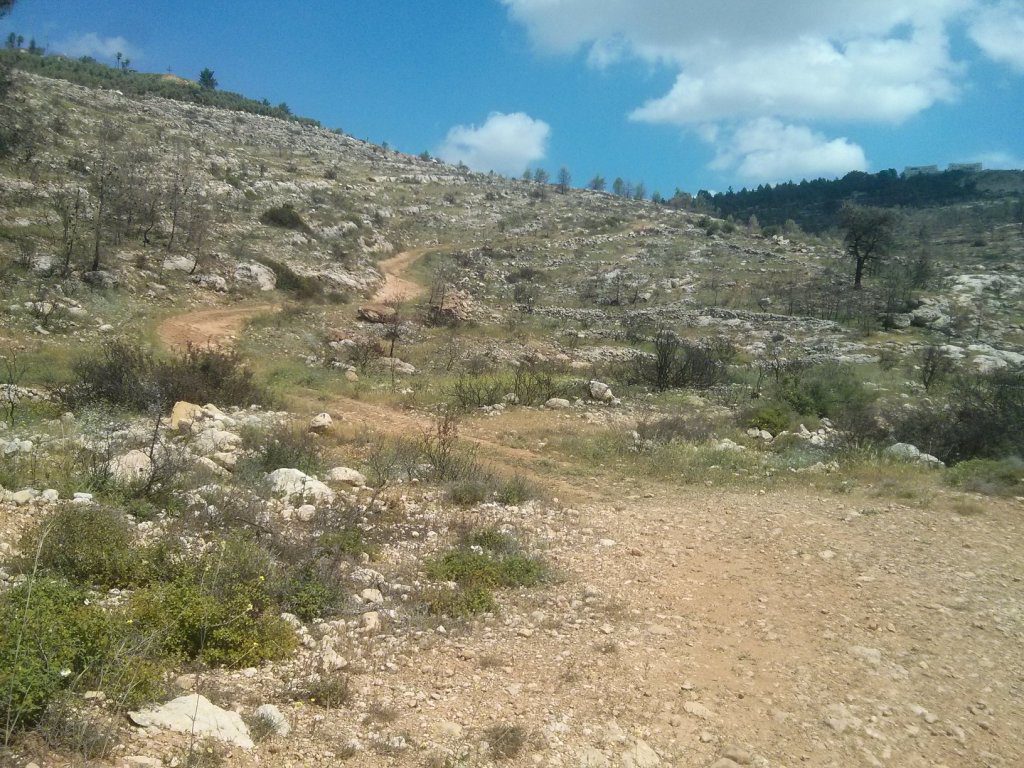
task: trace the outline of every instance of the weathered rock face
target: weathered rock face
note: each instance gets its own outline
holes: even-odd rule
[[[335,467],[328,472],[326,476],[327,482],[342,485],[347,485],[355,487],[361,487],[366,485],[366,479],[363,474],[353,469],[346,467]]]
[[[318,434],[322,434],[329,431],[333,424],[333,420],[329,413],[324,412],[316,415],[312,418],[309,424],[309,431]]]
[[[182,430],[189,428],[194,422],[202,417],[203,411],[201,406],[184,401],[179,401],[173,406],[170,417],[170,428],[175,431]]]
[[[569,400],[562,398],[551,398],[545,402],[545,407],[554,410],[566,410],[571,408],[571,403]]]
[[[122,484],[131,484],[147,478],[153,470],[153,463],[150,457],[144,452],[140,450],[132,450],[125,454],[115,457],[108,462],[107,468],[112,479],[116,482]]]
[[[334,493],[327,485],[295,468],[281,468],[267,475],[267,481],[274,495],[289,501],[308,501],[313,503],[330,502],[334,497]]]
[[[262,291],[272,291],[276,286],[276,276],[272,270],[264,265],[257,262],[244,262],[238,264],[235,270],[234,276],[236,281],[245,284],[253,285]]]
[[[216,706],[203,696],[195,694],[179,697],[163,705],[149,709],[129,712],[129,717],[134,724],[143,727],[154,727],[209,737],[233,744],[244,749],[252,749],[255,745],[251,738],[247,727],[239,714]]]
[[[396,314],[396,309],[384,304],[368,304],[360,307],[357,312],[357,317],[364,322],[379,324],[383,324],[392,321]]]
[[[920,451],[916,446],[906,443],[897,443],[886,448],[886,453],[891,456],[907,461],[916,462],[932,466],[940,467],[945,466],[943,462],[934,456]]]
[[[594,380],[589,382],[588,387],[589,396],[593,399],[602,402],[609,402],[614,399],[611,388],[606,384],[602,382]]]

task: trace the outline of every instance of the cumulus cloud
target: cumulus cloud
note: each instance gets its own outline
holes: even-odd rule
[[[817,157],[825,167],[838,167],[841,161],[864,165],[863,150],[843,139],[832,141],[800,125],[824,120],[900,124],[939,103],[956,102],[968,71],[950,52],[950,30],[961,23],[986,56],[1024,69],[1024,0],[789,0],[783,3],[718,0],[713,3],[678,0],[502,0],[511,18],[524,26],[539,49],[553,53],[585,53],[588,64],[602,69],[630,57],[675,71],[676,80],[668,92],[639,104],[629,116],[635,121],[682,126],[715,145],[721,157],[740,158],[738,168],[777,170],[785,153],[794,161],[793,175],[800,173],[799,157]],[[802,142],[800,153],[741,152],[734,142],[768,134]]]
[[[520,112],[508,114],[493,111],[482,125],[458,125],[450,129],[444,141],[435,153],[447,162],[455,163],[462,162],[474,170],[483,171],[494,171],[508,175],[520,174],[527,166],[545,157],[551,130],[547,123]]]
[[[783,181],[792,178],[813,178],[821,176],[840,176],[852,170],[867,170],[867,160],[861,147],[845,138],[830,139],[806,126],[785,124],[773,118],[757,118],[726,134],[712,165],[714,169],[733,172],[743,179],[754,181]]]
[[[986,55],[1019,71],[1024,72],[1024,2],[1002,2],[993,6],[982,9],[969,26],[968,33],[971,38]]]
[[[131,60],[141,58],[141,51],[121,36],[104,37],[92,32],[77,35],[55,43],[52,48],[56,51],[73,58],[89,56],[108,63],[115,58],[118,51]]]

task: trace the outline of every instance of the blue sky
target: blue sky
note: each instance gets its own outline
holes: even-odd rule
[[[130,57],[134,68],[194,77],[204,65],[213,68],[222,88],[291,105],[292,110],[354,135],[410,152],[428,151],[475,167],[519,175],[524,167],[569,168],[578,184],[597,174],[645,182],[648,191],[740,188],[761,183],[924,164],[983,160],[989,168],[1024,165],[1024,0],[791,0],[787,2],[656,0],[309,0],[305,2],[157,0],[18,0],[14,12],[0,23],[2,35],[14,30],[54,50],[111,60],[118,49]]]

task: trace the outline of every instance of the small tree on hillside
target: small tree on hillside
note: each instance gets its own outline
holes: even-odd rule
[[[606,187],[606,181],[604,177],[597,173],[587,184],[588,189],[595,191],[604,191]]]
[[[861,289],[865,267],[882,259],[894,244],[895,236],[896,214],[888,209],[846,203],[840,212],[840,227],[844,234],[844,240],[848,254],[854,259],[855,265],[854,289]]]
[[[534,182],[542,184],[547,184],[550,178],[548,172],[542,168],[537,168],[534,173]]]
[[[215,90],[218,86],[218,82],[215,77],[213,71],[208,67],[203,69],[200,73],[198,82],[201,88],[205,90]]]
[[[558,176],[558,191],[563,194],[567,193],[571,187],[572,179],[569,169],[563,166],[559,171]]]

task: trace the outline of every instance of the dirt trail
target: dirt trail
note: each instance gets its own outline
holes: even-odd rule
[[[383,274],[385,278],[384,284],[372,298],[372,303],[382,303],[411,300],[425,293],[425,287],[402,276],[424,254],[437,248],[436,247],[412,249],[401,252],[394,256],[378,263],[378,268]]]
[[[440,722],[477,732],[491,722],[522,722],[560,758],[551,765],[738,766],[1007,766],[1024,764],[1024,520],[1020,501],[986,502],[984,515],[957,516],[939,494],[934,504],[882,501],[866,489],[839,496],[805,487],[759,493],[671,487],[646,480],[616,481],[597,466],[589,478],[568,472],[551,456],[503,444],[502,419],[473,419],[463,432],[486,460],[538,477],[573,504],[537,523],[550,533],[548,555],[566,578],[494,628],[468,634],[456,643],[427,643],[387,675],[374,676],[374,696],[395,703],[398,727],[414,735],[435,733]],[[324,399],[312,391],[293,395],[297,411],[328,410],[340,420],[386,433],[408,435],[429,429],[429,417],[355,399]],[[208,312],[166,321],[160,328],[164,341],[229,341],[247,318],[274,307],[262,305]],[[410,250],[381,264],[388,281],[376,299],[423,289],[402,276],[420,252]],[[418,755],[384,756],[367,751],[350,761],[353,766],[423,765]],[[661,756],[639,761],[638,738]],[[551,413],[552,432],[568,426],[565,415]],[[323,727],[344,734],[345,717]],[[484,657],[503,659],[499,667],[481,665]]]
[[[250,319],[259,315],[279,311],[280,305],[268,304],[244,305],[235,307],[200,310],[170,317],[160,323],[157,333],[162,343],[171,348],[180,348],[189,345],[208,345],[216,347],[229,345]]]

